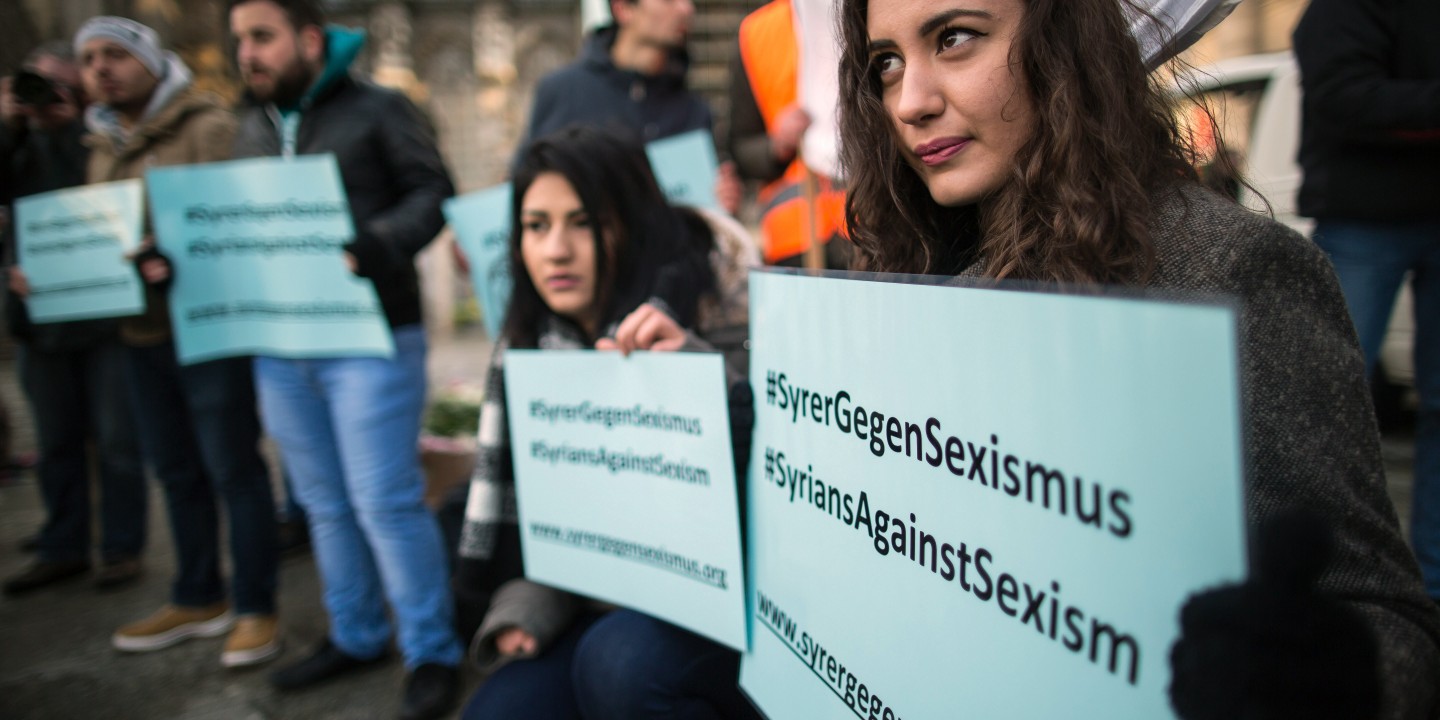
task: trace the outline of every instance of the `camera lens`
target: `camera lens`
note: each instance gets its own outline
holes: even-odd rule
[[[21,71],[15,75],[12,85],[12,90],[19,102],[26,105],[35,106],[42,106],[52,104],[60,101],[60,97],[56,90],[53,82],[41,75],[30,71]]]

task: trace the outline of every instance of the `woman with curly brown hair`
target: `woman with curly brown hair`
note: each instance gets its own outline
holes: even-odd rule
[[[1299,235],[1202,188],[1191,165],[1192,154],[1128,26],[1142,12],[1124,0],[844,0],[841,21],[841,155],[848,182],[847,217],[860,270],[956,275],[971,283],[1005,279],[1058,283],[1077,292],[1107,284],[1157,290],[1173,297],[1234,297],[1238,306],[1248,520],[1253,529],[1298,510],[1318,519],[1332,541],[1329,552],[1300,552],[1316,560],[1303,593],[1277,603],[1259,581],[1287,558],[1262,546],[1252,579],[1239,594],[1212,593],[1205,612],[1186,611],[1171,697],[1185,717],[1226,716],[1427,717],[1434,710],[1440,664],[1440,614],[1424,594],[1386,491],[1375,424],[1356,340],[1333,271],[1322,253]],[[1248,619],[1278,607],[1276,625],[1332,617],[1283,641]],[[1358,642],[1337,653],[1330,629],[1347,623]]]

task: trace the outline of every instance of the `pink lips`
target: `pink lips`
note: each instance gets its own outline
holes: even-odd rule
[[[545,283],[547,287],[553,290],[566,290],[575,288],[579,283],[579,278],[572,275],[555,275],[546,279]]]
[[[946,137],[915,146],[914,151],[921,161],[927,165],[933,166],[944,162],[968,146],[971,138],[953,137]]]

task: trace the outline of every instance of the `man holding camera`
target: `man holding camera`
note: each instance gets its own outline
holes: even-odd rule
[[[17,358],[21,382],[31,406],[39,444],[38,483],[48,516],[34,543],[36,562],[3,583],[6,595],[20,594],[85,573],[90,567],[90,460],[87,448],[93,439],[101,489],[101,565],[94,579],[99,588],[113,588],[138,578],[146,525],[145,483],[122,375],[118,325],[116,320],[90,320],[38,325],[30,323],[23,300],[24,278],[16,269],[6,274],[11,291],[6,302],[7,322],[19,345]],[[82,143],[84,102],[79,72],[67,42],[44,44],[30,54],[21,72],[0,81],[0,165],[7,176],[0,204],[11,205],[16,198],[85,184],[88,151]]]

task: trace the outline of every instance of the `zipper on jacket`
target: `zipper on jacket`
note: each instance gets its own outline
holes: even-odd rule
[[[294,112],[286,116],[282,116],[274,105],[266,105],[266,113],[276,130],[281,146],[281,156],[286,159],[293,159],[296,153],[300,112]]]

